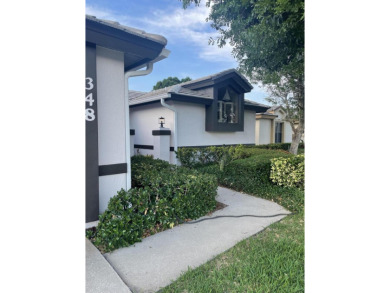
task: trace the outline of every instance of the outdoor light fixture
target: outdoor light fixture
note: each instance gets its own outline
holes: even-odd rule
[[[160,127],[163,128],[163,126],[165,123],[165,118],[164,117],[160,117],[158,121],[159,121]]]

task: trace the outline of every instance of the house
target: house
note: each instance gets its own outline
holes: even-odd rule
[[[256,114],[256,124],[255,128],[256,136],[256,145],[264,144],[277,143],[291,143],[292,139],[293,131],[289,122],[285,120],[286,114],[280,106],[275,106],[270,108],[265,112]]]
[[[134,147],[135,153],[150,155],[167,160],[172,163],[177,163],[174,151],[184,147],[198,147],[245,144],[255,145],[255,131],[256,113],[268,110],[268,106],[244,99],[244,95],[251,91],[252,87],[245,77],[233,68],[218,73],[187,82],[146,93],[135,91],[129,91],[130,121],[130,127],[132,132],[131,143]],[[163,128],[159,128],[159,117],[163,118]]]
[[[86,131],[86,223],[98,220],[98,215],[106,209],[109,199],[122,188],[127,189],[131,187],[130,164],[130,138],[128,102],[127,94],[128,88],[128,81],[130,77],[145,75],[151,72],[153,68],[153,64],[167,57],[170,53],[165,48],[167,41],[163,36],[152,34],[111,21],[99,19],[93,16],[86,15],[86,86],[85,109]],[[138,70],[145,66],[147,70]]]

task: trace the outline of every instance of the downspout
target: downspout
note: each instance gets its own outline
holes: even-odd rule
[[[178,152],[177,151],[178,145],[177,140],[178,136],[177,121],[177,110],[173,107],[169,105],[165,102],[165,98],[161,98],[161,105],[172,111],[173,111],[174,117],[174,151]],[[175,155],[173,164],[177,164],[177,159]],[[171,94],[168,94],[170,99],[171,95]]]
[[[125,114],[125,133],[126,157],[127,169],[126,184],[126,188],[127,190],[131,188],[131,162],[130,155],[131,157],[130,150],[130,123],[129,110],[130,112],[129,105],[128,96],[129,88],[128,90],[129,81],[128,81],[130,77],[140,76],[147,75],[151,73],[153,69],[153,61],[148,63],[147,62],[146,68],[145,70],[129,71],[125,72],[124,78],[125,78]]]

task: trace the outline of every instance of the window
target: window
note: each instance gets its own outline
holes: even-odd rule
[[[227,82],[225,81],[215,85],[214,84],[212,89],[213,93],[213,101],[205,107],[206,115],[206,121],[205,130],[209,132],[233,132],[244,131],[244,90],[239,87],[234,81]]]
[[[279,122],[276,122],[275,125],[275,143],[282,143],[282,135],[283,123]]]
[[[218,123],[238,123],[238,96],[234,91],[230,90],[227,88],[222,88],[224,89],[219,89],[218,94],[218,107],[217,111],[218,119]]]

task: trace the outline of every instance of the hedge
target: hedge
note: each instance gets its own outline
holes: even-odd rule
[[[295,212],[301,211],[303,209],[304,201],[304,191],[299,189],[290,187],[284,187],[276,185],[270,180],[271,164],[270,158],[277,156],[291,157],[292,155],[274,151],[268,151],[269,155],[259,156],[254,156],[244,159],[234,161],[221,172],[217,165],[206,166],[196,169],[201,172],[217,176],[218,184],[238,191],[242,191],[246,193],[251,194],[267,199],[271,200],[283,206],[289,210]]]
[[[291,143],[275,143],[271,144],[257,145],[251,146],[247,146],[245,147],[251,148],[268,149],[274,150],[279,149],[288,151],[291,145]],[[299,146],[300,149],[304,149],[304,143],[300,143]]]
[[[244,151],[244,145],[239,145],[237,146],[223,146],[219,147],[215,146],[205,147],[182,147],[177,150],[176,155],[179,160],[183,166],[191,168],[198,167],[211,164],[216,163],[220,164],[221,171],[227,165],[234,160],[242,158],[248,157]]]
[[[142,239],[143,235],[150,234],[169,228],[188,219],[195,219],[208,213],[216,208],[217,182],[215,176],[201,173],[197,171],[171,165],[164,161],[154,160],[150,157],[134,156],[132,160],[132,180],[133,188],[127,191],[123,189],[110,199],[107,210],[99,217],[99,224],[94,232],[89,232],[87,236],[103,251],[111,251],[117,248],[128,246]]]

